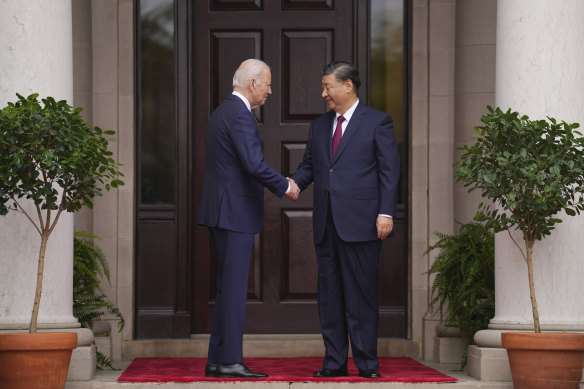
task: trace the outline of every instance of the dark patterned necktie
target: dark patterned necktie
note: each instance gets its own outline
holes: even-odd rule
[[[334,157],[339,146],[342,135],[342,123],[345,119],[341,114],[338,118],[338,119],[335,131],[333,135],[332,142],[332,156]]]

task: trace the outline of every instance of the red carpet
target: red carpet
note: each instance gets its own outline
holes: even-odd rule
[[[313,378],[313,373],[321,368],[322,357],[303,357],[301,358],[245,358],[245,363],[252,370],[268,374],[269,378],[255,379],[253,381],[276,382],[372,382],[408,382],[412,383],[431,382],[456,382],[457,379],[443,374],[407,357],[379,357],[381,379],[375,380],[360,378],[351,358],[349,362],[349,377],[329,378]],[[209,381],[235,381],[239,379],[221,379],[204,376],[205,358],[136,358],[119,378],[118,382],[186,382]]]

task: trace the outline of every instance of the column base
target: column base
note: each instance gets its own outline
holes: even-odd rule
[[[89,381],[95,378],[96,370],[96,349],[94,345],[89,346],[79,346],[73,350],[70,363],[67,377],[67,381]]]
[[[512,381],[507,353],[501,343],[501,333],[506,330],[490,329],[477,331],[474,336],[474,341],[476,345],[469,346],[467,370],[470,376],[483,381]]]
[[[510,382],[512,379],[506,350],[502,348],[482,347],[475,345],[470,345],[468,351],[467,373],[472,377],[484,381],[506,382]]]

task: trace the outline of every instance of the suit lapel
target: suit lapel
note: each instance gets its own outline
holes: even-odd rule
[[[337,160],[346,148],[352,138],[358,130],[365,117],[365,109],[363,105],[359,103],[354,112],[341,139],[340,143],[334,158],[332,160],[333,164]],[[332,141],[329,149],[329,155],[332,155]],[[332,129],[332,123],[331,126]]]
[[[319,131],[322,137],[322,145],[323,145],[328,158],[328,161],[331,162],[332,150],[332,128],[335,116],[335,111],[328,111],[328,118],[324,122],[326,127]]]

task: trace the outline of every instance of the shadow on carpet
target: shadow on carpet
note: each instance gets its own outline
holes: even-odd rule
[[[268,374],[268,378],[252,379],[245,379],[245,381],[280,382],[395,382],[418,383],[457,382],[456,378],[451,377],[407,357],[379,357],[381,379],[366,379],[358,376],[358,371],[355,367],[351,357],[349,361],[349,376],[334,378],[314,378],[313,373],[322,367],[322,357],[300,357],[298,358],[245,358],[246,365],[252,370]],[[119,378],[117,382],[153,382],[160,383],[164,382],[239,381],[243,379],[204,377],[205,358],[135,358]]]

